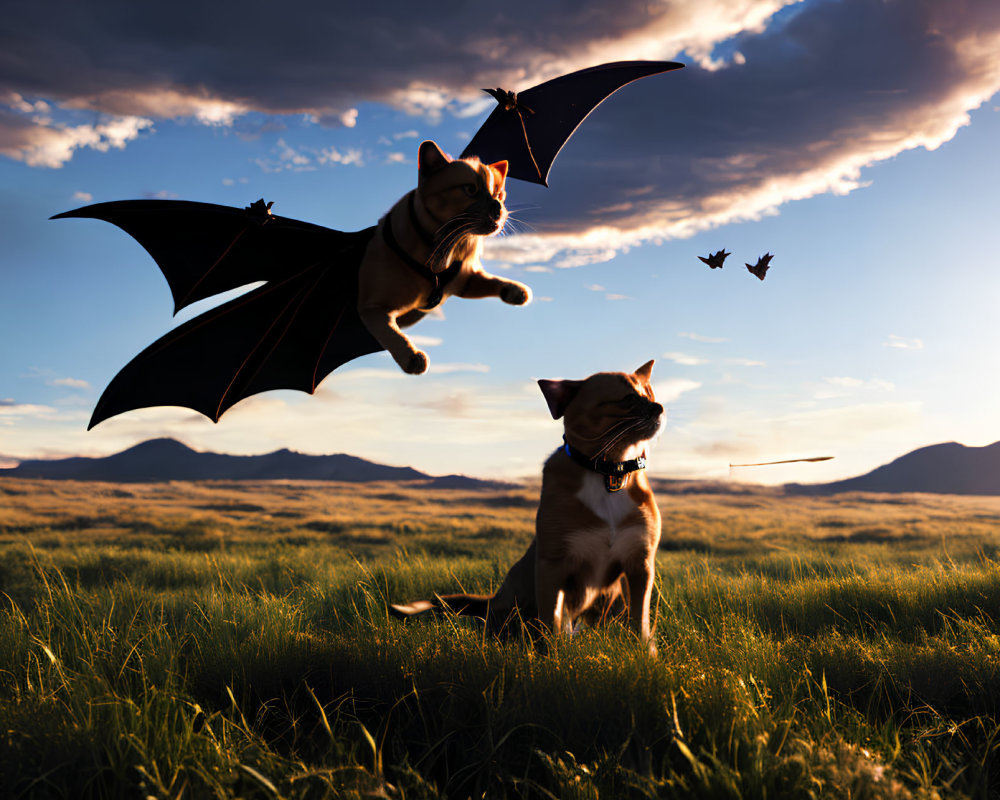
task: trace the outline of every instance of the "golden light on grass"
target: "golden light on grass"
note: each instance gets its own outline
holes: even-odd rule
[[[116,781],[144,796],[252,797],[519,797],[527,795],[566,797],[761,796],[808,796],[821,783],[827,797],[979,797],[1000,770],[1000,667],[995,640],[1000,611],[1000,497],[862,493],[816,497],[784,494],[773,487],[656,481],[666,532],[657,559],[657,657],[652,659],[625,627],[607,625],[537,649],[529,639],[498,641],[452,619],[401,622],[389,616],[389,603],[454,587],[490,592],[533,537],[537,486],[468,491],[407,484],[304,481],[121,484],[1,479],[0,484],[0,752],[0,783],[12,797],[44,784],[64,796],[87,796],[99,781]]]

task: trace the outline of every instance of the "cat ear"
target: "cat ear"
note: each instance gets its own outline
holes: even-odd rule
[[[537,381],[544,396],[553,419],[558,419],[563,416],[566,409],[577,393],[584,381],[574,380],[543,380]]]
[[[426,140],[420,145],[418,153],[418,168],[420,173],[430,173],[435,172],[447,165],[451,160],[438,146],[433,140]]]
[[[650,360],[637,369],[634,374],[643,380],[643,381],[648,383],[649,381],[654,363],[654,360]]]
[[[500,173],[500,180],[502,184],[505,180],[508,169],[508,163],[506,160],[502,160],[489,165],[490,167]]]

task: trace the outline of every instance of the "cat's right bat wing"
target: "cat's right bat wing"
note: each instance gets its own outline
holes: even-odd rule
[[[361,321],[357,311],[358,269],[375,228],[346,233],[271,215],[262,201],[246,209],[180,201],[124,201],[99,204],[60,214],[56,218],[83,217],[108,220],[132,235],[155,258],[170,286],[177,310],[203,298],[263,280],[267,283],[183,323],[138,354],[115,376],[97,403],[88,428],[125,411],[152,406],[179,406],[193,409],[216,421],[230,407],[247,396],[274,389],[297,389],[311,394],[327,374],[347,361],[382,349]]]
[[[516,94],[502,89],[485,90],[497,100],[498,104],[462,153],[461,157],[477,156],[485,163],[506,160],[508,164],[507,176],[547,186],[547,176],[556,156],[584,119],[606,98],[622,87],[638,79],[684,67],[682,63],[662,61],[624,61],[602,64],[558,77]]]

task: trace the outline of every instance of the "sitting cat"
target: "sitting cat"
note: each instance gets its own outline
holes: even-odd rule
[[[653,360],[631,373],[597,373],[584,380],[543,380],[538,382],[554,419],[564,418],[564,442],[544,464],[540,502],[536,518],[536,537],[523,557],[512,566],[495,595],[453,594],[391,607],[394,615],[405,617],[442,610],[484,618],[492,632],[504,632],[518,621],[537,622],[554,631],[571,630],[578,617],[592,625],[602,621],[619,606],[627,604],[630,626],[653,653],[650,607],[657,549],[661,532],[661,517],[644,470],[649,442],[659,430],[664,409],[656,402],[649,382]]]
[[[418,321],[425,313],[451,295],[469,298],[498,297],[508,304],[521,305],[528,303],[532,294],[526,285],[486,273],[479,262],[483,238],[500,232],[506,221],[505,194],[506,160],[487,165],[475,159],[450,159],[433,141],[424,141],[418,151],[418,187],[399,200],[382,219],[364,255],[359,274],[358,311],[364,325],[406,373],[419,374],[427,371],[427,354],[417,349],[401,329]]]

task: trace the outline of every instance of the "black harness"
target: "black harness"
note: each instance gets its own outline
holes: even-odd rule
[[[617,462],[596,458],[590,458],[574,448],[564,438],[563,452],[579,465],[590,470],[605,476],[605,487],[608,492],[616,492],[624,488],[629,474],[646,468],[646,461],[644,456],[621,462]]]
[[[408,266],[419,275],[431,283],[432,289],[425,305],[421,307],[421,311],[430,311],[442,302],[444,289],[447,285],[461,270],[461,262],[455,261],[444,271],[437,273],[402,249],[392,232],[391,217],[387,216],[382,225],[383,238],[387,246]],[[408,209],[411,223],[424,242],[433,249],[436,245],[434,237],[425,230],[418,220],[415,209],[415,190],[408,195]]]

